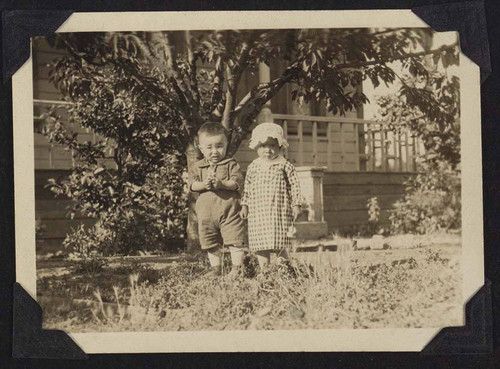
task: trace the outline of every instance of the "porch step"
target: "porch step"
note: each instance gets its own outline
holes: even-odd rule
[[[294,226],[296,231],[295,236],[296,239],[311,240],[316,240],[324,238],[328,235],[328,224],[325,222],[320,222],[306,221],[304,222],[295,222]]]

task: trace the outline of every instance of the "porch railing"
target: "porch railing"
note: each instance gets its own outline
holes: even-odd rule
[[[348,172],[357,171],[380,172],[414,172],[418,170],[416,159],[423,151],[423,147],[419,139],[407,131],[396,132],[377,121],[343,117],[331,117],[273,114],[274,121],[282,126],[290,146],[286,154],[291,161],[300,166],[324,166],[330,171]],[[45,152],[44,157],[47,162],[43,166],[54,168],[74,166],[72,155],[62,154],[62,148],[50,144],[44,140],[40,143],[35,142],[35,148]],[[43,100],[36,99],[34,103],[36,109],[35,120],[35,125],[41,124],[43,120],[39,115],[42,107],[53,105],[58,105],[63,108],[71,104],[63,101]],[[82,138],[95,142],[97,136],[88,129],[83,129]],[[106,156],[111,157],[113,153],[111,147]]]
[[[382,123],[377,121],[353,118],[326,117],[273,114],[274,121],[282,126],[290,146],[286,153],[290,160],[300,166],[325,166],[331,171],[408,172],[414,172],[418,171],[416,159],[423,150],[420,140],[409,131],[402,130],[398,132],[390,129]]]

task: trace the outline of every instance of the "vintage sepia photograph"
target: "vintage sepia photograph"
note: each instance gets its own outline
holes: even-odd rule
[[[71,33],[33,39],[33,65],[37,249],[37,295],[44,312],[44,326],[73,332],[102,331],[346,328],[460,326],[462,322],[460,255],[460,81],[455,72],[459,62],[456,34],[439,36],[429,28],[356,28],[348,29],[234,30],[151,32]]]
[[[256,26],[197,28],[195,24],[161,30],[64,31],[32,38],[32,57],[29,66],[32,94],[32,147],[25,152],[33,166],[36,298],[43,311],[43,328],[62,330],[75,337],[98,333],[163,332],[319,332],[333,330],[370,332],[393,329],[421,330],[464,325],[464,303],[472,291],[464,287],[473,262],[465,268],[463,242],[463,228],[475,225],[462,219],[463,184],[475,186],[461,171],[471,171],[471,160],[463,161],[463,134],[464,100],[476,102],[464,86],[464,59],[456,32],[439,33],[426,26],[383,26],[365,21],[366,26],[311,27]],[[467,238],[483,243],[467,230]]]

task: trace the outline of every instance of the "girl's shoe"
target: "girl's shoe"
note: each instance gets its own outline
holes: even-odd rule
[[[210,267],[210,269],[205,275],[205,276],[210,277],[216,277],[221,275],[221,267],[219,266],[215,266],[217,267]]]

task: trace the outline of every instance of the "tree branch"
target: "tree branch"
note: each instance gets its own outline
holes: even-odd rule
[[[226,93],[225,106],[222,122],[225,127],[229,128],[233,125],[235,117],[234,111],[236,100],[237,89],[241,80],[243,74],[248,65],[248,58],[251,47],[248,42],[244,42],[239,56],[232,71],[228,67],[228,89]],[[252,35],[249,42],[253,45],[256,36]]]
[[[155,34],[158,39],[160,46],[164,53],[165,61],[167,68],[161,68],[166,73],[173,88],[180,100],[180,104],[179,108],[183,115],[187,119],[185,123],[190,123],[196,127],[202,122],[199,109],[200,100],[194,98],[193,93],[186,85],[177,66],[175,53],[172,51],[173,47],[170,33],[165,34],[160,32]],[[190,126],[186,124],[186,128],[189,134],[191,134],[189,127]]]
[[[189,71],[190,87],[192,92],[194,96],[195,101],[201,101],[198,85],[197,74],[197,68],[196,63],[198,59],[198,55],[193,52],[192,48],[190,32],[185,30],[185,34],[187,53],[187,60],[189,67]]]
[[[223,68],[218,68],[220,69],[215,69],[215,75],[213,85],[212,95],[211,102],[211,115],[214,117],[218,117],[222,116],[223,108],[225,105],[225,100],[224,102],[225,96],[223,93],[224,75]]]
[[[257,95],[258,91],[270,87],[275,86],[279,86],[278,90],[274,92],[272,96],[279,91],[279,87],[280,88],[286,83],[291,81],[297,75],[298,67],[299,62],[294,62],[284,70],[284,72],[277,78],[273,80],[268,83],[262,83],[256,86],[241,99],[237,106],[234,110],[234,114],[237,116],[244,110],[246,105],[251,104],[251,99]]]
[[[285,69],[281,76],[267,83],[263,83],[256,86],[243,98],[233,112],[234,115],[232,119],[238,118],[238,125],[233,128],[232,133],[232,140],[228,151],[230,155],[234,154],[245,136],[248,130],[260,112],[262,108],[272,97],[276,95],[285,84],[292,81],[296,76],[298,72],[298,62],[295,62]]]
[[[222,92],[222,83],[215,85],[218,86],[217,92],[219,92],[218,103],[212,113],[214,116],[218,116],[222,115],[222,119],[223,125],[227,128],[231,127],[234,121],[233,110],[235,105],[237,90],[243,74],[248,65],[248,59],[250,51],[256,40],[259,32],[253,30],[247,40],[242,43],[240,52],[233,66],[226,64],[227,84],[228,88],[225,95]],[[216,70],[216,80],[223,81],[223,70],[221,67],[220,72]],[[221,114],[221,108],[224,108],[223,112]]]
[[[399,56],[386,59],[379,59],[356,63],[345,63],[334,65],[335,69],[354,69],[374,65],[387,63],[395,61],[401,60],[412,57],[416,57],[441,53],[442,51],[454,48],[458,46],[458,42],[448,45],[444,45],[438,49],[414,53],[404,54]]]
[[[198,106],[193,107],[195,99],[189,90],[185,85],[176,66],[176,57],[171,45],[170,34],[165,34],[161,32],[156,32],[151,35],[150,41],[153,45],[154,53],[149,52],[149,49],[142,39],[136,36],[131,35],[138,47],[149,60],[150,63],[168,76],[173,88],[180,100],[180,110],[185,119],[193,115],[192,112],[194,111],[198,112]],[[140,82],[144,86],[149,86],[143,79],[141,80],[137,77],[141,76],[132,68],[128,68],[128,72],[132,74],[136,80]],[[163,51],[163,60],[158,56]],[[189,130],[186,124],[186,128]]]
[[[221,124],[227,129],[229,129],[231,124],[230,117],[235,105],[236,91],[234,84],[234,75],[232,69],[226,64],[226,70],[228,87],[225,94],[225,105],[222,117]]]
[[[235,66],[233,71],[234,75],[234,88],[236,89],[244,72],[248,65],[248,59],[250,51],[254,45],[259,33],[258,31],[252,31],[249,36],[247,41],[243,42],[240,53],[236,61]]]

